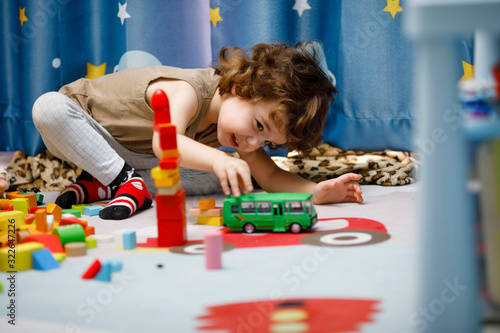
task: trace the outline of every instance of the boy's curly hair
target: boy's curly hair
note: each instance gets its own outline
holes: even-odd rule
[[[257,44],[249,52],[237,47],[225,47],[221,49],[218,62],[213,66],[220,78],[219,89],[220,94],[230,93],[234,84],[237,96],[255,101],[261,100],[278,102],[278,106],[270,112],[270,118],[277,127],[285,130],[287,141],[286,147],[290,150],[297,150],[303,152],[307,152],[318,145],[322,138],[322,131],[330,104],[334,101],[333,94],[338,92],[316,60],[315,47],[307,48],[309,42],[296,44],[295,48],[285,44]],[[278,147],[270,145],[271,150]]]

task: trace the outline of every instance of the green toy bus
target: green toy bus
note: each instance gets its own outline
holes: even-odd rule
[[[312,201],[312,194],[306,193],[252,193],[247,195],[242,195],[239,197],[229,196],[224,200],[223,211],[223,215],[224,225],[234,231],[242,231],[246,233],[252,233],[256,231],[263,231],[284,232],[289,231],[293,233],[298,233],[304,230],[309,230],[317,221],[317,214]]]

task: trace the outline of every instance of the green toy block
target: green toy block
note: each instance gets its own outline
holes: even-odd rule
[[[82,213],[81,212],[81,211],[74,209],[64,209],[63,211],[62,209],[62,214],[71,214],[78,218],[80,218]],[[75,206],[74,204],[73,207]]]

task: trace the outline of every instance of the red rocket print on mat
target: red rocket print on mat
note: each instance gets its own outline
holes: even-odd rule
[[[375,307],[381,302],[377,300],[350,299],[315,298],[307,298],[303,299],[292,299],[276,301],[261,301],[229,304],[207,307],[208,314],[197,318],[202,323],[197,330],[202,331],[221,330],[228,333],[259,333],[280,332],[323,333],[346,332],[359,332],[362,324],[373,322],[372,316],[380,311]]]

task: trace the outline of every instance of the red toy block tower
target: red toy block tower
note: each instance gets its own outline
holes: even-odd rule
[[[186,226],[185,192],[182,187],[179,170],[179,153],[177,148],[176,133],[176,128],[171,122],[168,97],[163,90],[158,89],[154,92],[151,103],[154,113],[155,123],[152,129],[159,134],[160,144],[162,151],[162,157],[160,161],[159,166],[152,169],[151,174],[153,179],[158,190],[155,197],[158,223],[158,247],[165,247],[176,246],[185,244],[187,239]]]

